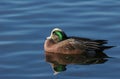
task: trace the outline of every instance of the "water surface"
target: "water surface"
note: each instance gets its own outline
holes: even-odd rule
[[[22,79],[20,78],[27,79],[78,79],[82,78],[83,79],[102,79],[114,79],[112,78],[119,79],[120,77],[120,53],[119,55],[120,47],[120,43],[119,38],[120,32],[120,1],[118,0],[84,0],[58,0],[54,1],[50,0],[39,0],[41,1],[36,0],[32,1],[33,0],[1,0],[0,3],[0,79]],[[111,45],[118,46],[111,49],[105,51],[106,54],[111,57],[107,62],[103,64],[87,65],[68,65],[67,67],[67,71],[61,73],[57,75],[53,75],[53,71],[49,63],[45,61],[45,56],[43,48],[44,42],[46,38],[46,37],[50,35],[50,31],[56,27],[58,27],[62,29],[70,36],[78,36],[91,38],[96,39],[105,39],[109,41],[109,42],[110,43],[106,45]]]

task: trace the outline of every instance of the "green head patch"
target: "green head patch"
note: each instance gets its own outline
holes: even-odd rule
[[[55,32],[55,33],[58,37],[60,41],[64,39],[63,38],[62,32],[58,31]]]

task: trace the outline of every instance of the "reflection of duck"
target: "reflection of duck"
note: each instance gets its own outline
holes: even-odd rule
[[[88,55],[80,54],[66,54],[54,53],[46,52],[46,61],[50,63],[55,73],[56,72],[61,72],[66,70],[66,66],[70,64],[77,64],[81,65],[79,64],[84,65],[97,64],[101,64],[107,61],[107,58],[105,58],[105,56],[108,57],[106,56],[108,55],[102,54],[99,56],[98,55],[93,57],[88,56],[90,57],[86,56]],[[100,52],[102,53],[104,52]]]
[[[44,47],[44,48],[46,52],[58,53],[67,54],[84,54],[89,53],[91,55],[95,55],[95,52],[93,51],[104,51],[102,50],[110,48],[113,46],[106,46],[102,45],[107,43],[107,41],[105,40],[94,40],[85,38],[75,37],[67,37],[65,33],[60,29],[58,28],[56,28],[52,30],[50,37],[49,36],[45,42]],[[86,51],[90,51],[91,52],[86,52]]]

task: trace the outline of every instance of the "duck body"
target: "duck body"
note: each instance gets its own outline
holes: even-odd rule
[[[86,52],[91,51],[88,53],[93,53],[93,52],[95,53],[97,51],[102,51],[106,49],[113,47],[111,46],[105,46],[103,45],[107,43],[107,41],[105,40],[94,40],[86,38],[76,37],[67,37],[67,36],[61,29],[57,28],[56,28],[52,30],[50,37],[47,38],[44,45],[44,50],[47,52],[55,53],[70,54],[86,54]]]

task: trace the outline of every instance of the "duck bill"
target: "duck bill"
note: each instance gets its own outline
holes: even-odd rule
[[[51,39],[51,37],[47,37],[47,39]]]

